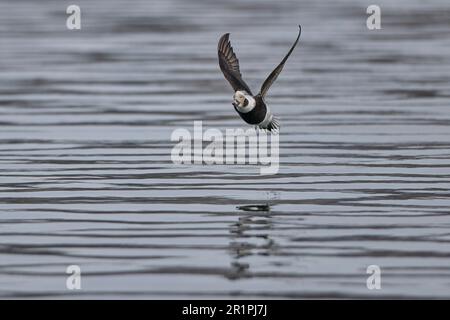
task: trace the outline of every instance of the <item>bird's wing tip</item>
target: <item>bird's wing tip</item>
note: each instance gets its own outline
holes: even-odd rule
[[[228,40],[230,33],[226,33],[224,34],[220,37],[220,41],[227,40]]]

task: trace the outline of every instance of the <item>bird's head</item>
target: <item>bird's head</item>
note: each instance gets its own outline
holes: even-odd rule
[[[232,101],[233,106],[237,107],[244,108],[248,106],[254,102],[254,100],[252,97],[241,91],[236,91],[233,97],[233,103]]]

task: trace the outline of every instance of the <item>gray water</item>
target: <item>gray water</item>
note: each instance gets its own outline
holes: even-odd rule
[[[376,1],[382,11],[382,30],[368,31],[366,24],[368,1],[184,1],[180,0],[102,1],[76,0],[82,11],[82,30],[66,30],[66,1],[1,1],[0,6],[0,298],[353,298],[450,297],[450,19],[449,1]],[[219,36],[229,31],[245,78],[255,92],[295,39],[299,22],[304,27],[301,41],[266,99],[281,122],[279,174],[261,177],[258,165],[174,165],[170,159],[172,131],[180,127],[193,131],[193,120],[202,120],[204,128],[246,128],[231,106],[232,91],[218,68],[216,48]],[[66,290],[66,267],[77,264],[82,269],[82,290]],[[370,264],[381,267],[381,290],[366,289],[366,269]],[[261,205],[259,212],[247,209],[250,205]]]

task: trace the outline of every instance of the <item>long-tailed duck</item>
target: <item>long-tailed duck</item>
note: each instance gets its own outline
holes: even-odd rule
[[[229,33],[224,34],[220,39],[218,45],[218,54],[220,67],[225,77],[231,85],[234,91],[235,91],[232,104],[237,112],[245,122],[261,129],[265,129],[276,132],[279,131],[279,122],[273,115],[264,100],[269,89],[283,69],[285,63],[297,44],[301,34],[301,26],[299,26],[299,33],[294,43],[289,51],[278,66],[272,71],[262,85],[260,91],[257,95],[253,95],[249,87],[242,78],[239,66],[239,62],[234,52],[229,40]]]

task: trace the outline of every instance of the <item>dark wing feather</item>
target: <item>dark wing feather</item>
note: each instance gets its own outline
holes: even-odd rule
[[[291,54],[293,50],[296,46],[299,40],[301,33],[301,26],[299,26],[299,31],[298,36],[296,40],[291,48],[287,54],[283,59],[279,65],[275,68],[264,82],[262,86],[261,87],[260,93],[263,98],[264,98],[272,84],[273,84],[281,72],[283,68],[285,63]]]
[[[240,72],[239,66],[239,62],[237,58],[229,41],[229,33],[222,35],[219,41],[218,45],[218,49],[219,65],[225,77],[231,85],[235,91],[240,90],[246,91],[252,95],[252,94],[248,86],[244,81]]]

